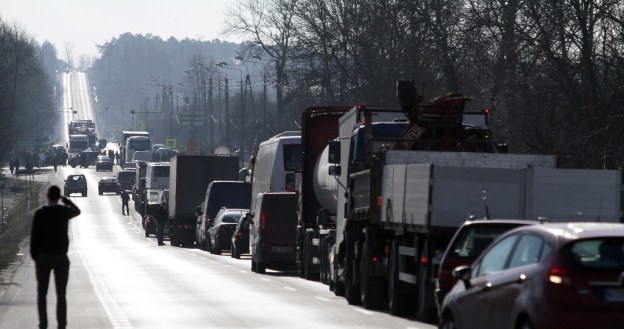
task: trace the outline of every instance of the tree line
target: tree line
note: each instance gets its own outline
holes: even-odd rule
[[[383,0],[238,0],[229,8],[226,32],[248,38],[240,52],[247,58],[263,58],[270,63],[271,79],[277,90],[276,108],[279,118],[295,119],[307,104],[345,104],[396,105],[395,82],[399,79],[415,79],[430,98],[453,91],[474,97],[470,105],[476,109],[490,109],[491,126],[497,138],[509,141],[511,151],[555,154],[559,156],[560,165],[596,168],[622,166],[624,150],[619,134],[624,126],[624,113],[621,105],[624,98],[624,64],[622,54],[624,42],[624,4],[616,0],[425,0],[417,1]]]
[[[10,152],[19,150],[18,141],[28,141],[33,142],[37,139],[44,140],[52,134],[59,126],[58,116],[53,115],[55,110],[55,75],[59,63],[56,56],[56,50],[50,42],[44,42],[41,46],[24,29],[0,19],[0,159],[7,159]],[[36,136],[38,122],[40,136]]]

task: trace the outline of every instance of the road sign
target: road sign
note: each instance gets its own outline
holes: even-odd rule
[[[176,143],[176,139],[166,139],[166,146],[167,148],[176,149],[177,147]]]
[[[181,126],[192,127],[200,126],[204,125],[204,123],[206,116],[204,111],[184,111],[178,114],[178,120]]]

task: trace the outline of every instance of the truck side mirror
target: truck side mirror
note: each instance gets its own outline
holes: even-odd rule
[[[328,162],[332,164],[339,164],[340,162],[340,148],[341,148],[339,140],[332,140],[331,142],[330,140],[328,147],[329,147],[328,154]]]
[[[334,176],[340,176],[341,174],[341,166],[337,165],[331,165],[333,166],[329,166],[328,171],[329,175]]]

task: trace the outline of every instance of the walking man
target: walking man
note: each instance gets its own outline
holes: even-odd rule
[[[121,193],[122,205],[122,214],[125,215],[129,215],[129,208],[128,204],[129,200],[129,196],[127,192],[127,191],[122,189]]]
[[[58,328],[66,329],[67,323],[66,287],[67,287],[70,263],[67,255],[69,243],[68,232],[68,225],[70,219],[80,214],[79,208],[65,196],[61,196],[61,192],[58,186],[53,185],[47,191],[48,205],[40,208],[36,211],[33,220],[30,245],[30,254],[36,265],[36,270],[38,302],[39,328],[43,329],[47,328],[47,314],[46,299],[51,271],[54,271],[54,279],[57,297],[57,313]],[[63,201],[63,205],[59,204],[59,200]]]

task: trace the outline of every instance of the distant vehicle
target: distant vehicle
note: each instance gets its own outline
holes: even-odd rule
[[[96,165],[98,160],[98,157],[100,153],[96,151],[84,151],[80,153],[80,167],[83,168],[87,168],[92,165]]]
[[[559,223],[551,224],[523,226],[506,233],[485,250],[471,266],[460,266],[455,269],[453,275],[460,280],[447,295],[442,306],[440,328],[520,329],[581,328],[619,328],[624,322],[624,289],[622,285],[622,273],[624,269],[624,225],[617,223]]]
[[[117,181],[116,177],[104,177],[99,180],[98,185],[98,191],[99,195],[103,195],[103,193],[113,193],[118,194],[120,193],[119,189],[117,185]]]
[[[251,220],[251,214],[248,212],[243,215],[241,219],[238,223],[233,233],[232,238],[231,253],[231,257],[234,258],[239,259],[242,253],[243,254],[249,253],[249,227]]]
[[[208,243],[206,238],[209,227],[208,223],[216,218],[217,214],[221,208],[250,209],[251,189],[251,184],[238,181],[219,181],[211,181],[206,190],[204,200],[200,206],[199,212],[197,218],[197,226],[195,227],[196,239],[199,248],[207,251]]]
[[[138,151],[146,151],[149,153],[151,150],[151,141],[149,136],[133,136],[126,139],[125,144],[124,150],[125,154],[124,161],[133,161],[134,157],[134,153]],[[148,159],[143,161],[151,161],[151,152]]]
[[[146,188],[159,189],[169,189],[170,162],[147,162],[145,172],[146,184]]]
[[[161,205],[159,202],[160,195],[164,190],[148,189],[146,193],[146,201],[144,214],[142,217],[142,223],[145,230],[145,237],[147,237],[151,234],[156,234],[157,221],[161,215],[160,209]]]
[[[122,165],[122,169],[126,171],[131,171],[136,172],[136,164],[133,162],[127,162]]]
[[[118,186],[119,191],[123,190],[127,191],[131,191],[135,181],[135,172],[133,171],[127,170],[123,170],[118,172],[116,178]]]
[[[161,162],[165,161],[167,162],[171,160],[176,154],[177,156],[177,151],[174,150],[169,148],[161,148],[155,151],[154,150],[152,157],[153,161],[157,162]]]
[[[73,135],[70,135],[67,145],[68,161],[68,165],[74,168],[80,164],[80,153],[84,151],[89,149],[89,139],[87,135],[77,134]]]
[[[83,197],[87,197],[87,183],[85,175],[78,174],[76,175],[68,175],[65,181],[63,194],[66,196],[70,196],[72,194],[76,193],[80,193]]]
[[[140,161],[151,162],[152,160],[152,155],[151,151],[135,151],[133,155],[132,161],[137,162],[135,161]]]
[[[96,167],[96,172],[103,170],[113,171],[113,162],[109,157],[104,155],[101,155],[97,157],[97,161],[95,165]]]
[[[440,262],[438,276],[436,280],[435,297],[439,308],[445,296],[457,281],[452,275],[453,269],[458,266],[469,265],[496,239],[501,235],[510,230],[520,226],[537,224],[541,223],[539,221],[518,219],[483,219],[466,221],[456,232],[449,244]]]
[[[153,144],[152,149],[151,148],[152,153],[154,153],[158,150],[166,147],[166,145],[162,144]]]
[[[248,212],[248,209],[232,209],[222,208],[213,221],[209,223],[209,228],[207,234],[207,238],[209,246],[208,251],[212,254],[221,254],[223,250],[229,251],[231,248],[231,238],[238,223],[243,215]]]
[[[126,145],[127,141],[129,138],[137,136],[146,137],[149,139],[150,135],[149,132],[143,131],[124,131],[123,130],[121,139],[119,144],[120,146],[121,163],[124,163],[128,161],[131,161],[132,157],[132,156],[128,157],[127,154]],[[149,147],[142,149],[145,150],[150,150],[152,146],[147,146]]]
[[[251,272],[264,273],[267,267],[272,268],[282,268],[295,267],[296,263],[297,212],[297,206],[298,194],[294,192],[277,192],[273,193],[265,193],[258,196],[257,201],[253,208],[252,218],[252,224],[250,228],[249,238],[251,251]]]

